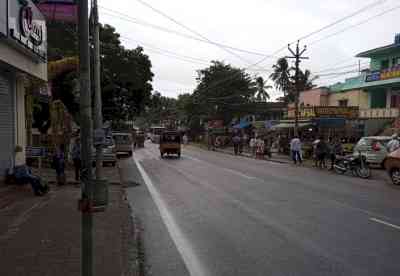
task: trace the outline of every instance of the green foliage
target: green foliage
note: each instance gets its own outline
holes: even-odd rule
[[[218,61],[213,61],[209,67],[198,71],[198,75],[197,80],[198,84],[194,92],[192,105],[195,105],[194,111],[192,115],[198,116],[202,116],[209,119],[221,119],[228,123],[233,118],[241,115],[243,112],[240,108],[241,104],[250,102],[253,98],[256,91],[256,87],[254,82],[250,76],[243,70]]]
[[[153,77],[151,70],[152,65],[148,56],[143,53],[143,48],[139,47],[135,49],[126,49],[121,45],[120,36],[112,26],[105,25],[100,27],[101,80],[103,107],[103,116],[105,120],[111,120],[116,121],[130,119],[143,112],[150,99],[152,88],[151,82]],[[67,57],[78,55],[77,30],[76,25],[70,23],[60,22],[48,22],[48,44],[49,60],[56,60]],[[54,81],[55,85],[53,91],[56,99],[60,99],[64,103],[71,114],[76,118],[78,117],[79,107],[79,95],[74,92],[76,86],[77,72],[69,72],[57,77]]]
[[[273,73],[269,76],[274,82],[277,89],[281,90],[284,94],[281,100],[285,101],[287,103],[294,102],[296,89],[295,82],[295,69],[292,67],[290,67],[285,57],[278,59],[277,64],[273,65]],[[310,70],[306,69],[305,71],[299,70],[299,91],[303,91],[315,88],[317,86],[312,83],[319,77],[312,77]]]
[[[255,100],[258,102],[267,102],[270,98],[270,96],[267,90],[272,88],[272,86],[268,85],[266,85],[266,81],[260,76],[258,77],[256,77],[255,81],[256,85],[257,93],[256,91]]]

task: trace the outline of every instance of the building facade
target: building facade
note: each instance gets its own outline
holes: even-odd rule
[[[4,177],[6,170],[16,165],[25,163],[26,133],[25,102],[27,88],[34,82],[38,83],[47,81],[47,63],[46,59],[47,51],[46,24],[45,19],[35,5],[31,0],[23,1],[6,0],[0,2],[0,178]]]

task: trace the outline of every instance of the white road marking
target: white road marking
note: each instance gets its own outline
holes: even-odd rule
[[[236,175],[239,176],[243,177],[247,179],[253,180],[254,179],[258,179],[255,177],[249,176],[245,174],[238,171],[237,171],[231,169],[225,168],[222,168],[226,171]]]
[[[383,221],[376,218],[370,218],[370,220],[384,225],[394,228],[398,230],[400,230],[400,226],[399,226]]]
[[[256,177],[250,176],[247,175],[238,171],[236,171],[232,169],[221,167],[220,167],[221,169],[231,173],[239,176],[250,180],[257,179]],[[184,155],[184,157],[192,160],[195,161],[208,164],[209,165],[211,165],[212,164],[207,162],[194,157],[186,155]]]
[[[205,271],[203,267],[195,254],[192,247],[189,242],[183,234],[181,230],[177,224],[174,218],[169,211],[165,203],[157,189],[155,187],[150,178],[138,160],[134,158],[136,164],[150,193],[155,203],[166,226],[170,235],[174,242],[191,276],[203,276],[208,275]]]

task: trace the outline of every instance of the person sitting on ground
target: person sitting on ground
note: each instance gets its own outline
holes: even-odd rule
[[[27,183],[31,184],[32,189],[34,193],[36,196],[40,196],[45,194],[48,192],[49,188],[48,186],[43,184],[38,176],[33,175],[30,168],[26,165],[19,165],[21,166],[16,166],[14,169],[14,175],[17,182],[18,183]]]

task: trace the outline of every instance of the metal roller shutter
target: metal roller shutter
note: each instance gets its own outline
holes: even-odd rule
[[[13,111],[14,109],[13,104],[13,100],[12,87],[9,79],[2,75],[0,75],[0,177],[4,175],[6,169],[12,165],[11,160],[13,152],[14,144],[14,128]]]

